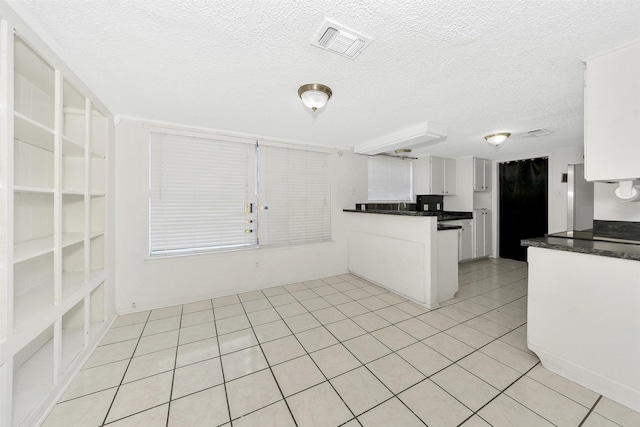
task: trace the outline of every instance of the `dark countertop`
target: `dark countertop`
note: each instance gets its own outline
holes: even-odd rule
[[[437,212],[431,211],[399,210],[387,210],[371,209],[367,210],[343,209],[343,212],[349,212],[367,214],[399,215],[404,216],[438,216],[438,222],[442,221],[446,221],[468,219],[472,219],[473,215],[472,212],[442,211]]]
[[[589,231],[582,232],[566,232],[549,235],[544,237],[525,239],[521,240],[521,245],[535,247],[572,252],[623,259],[640,261],[640,244],[628,243],[624,243],[613,241],[606,241],[597,236],[593,237],[593,232]]]

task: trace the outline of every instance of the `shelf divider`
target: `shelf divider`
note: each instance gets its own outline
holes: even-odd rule
[[[14,264],[21,262],[52,252],[54,248],[54,241],[53,236],[47,236],[47,237],[21,242],[14,245]]]
[[[30,118],[23,114],[16,111],[14,114],[14,138],[24,142],[41,148],[45,150],[53,152],[54,150],[54,130]]]
[[[42,194],[53,194],[54,190],[53,188],[40,187],[15,185],[14,188],[14,192],[19,193]]]

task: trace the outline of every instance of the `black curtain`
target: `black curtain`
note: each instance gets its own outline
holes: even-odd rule
[[[499,256],[503,258],[526,261],[526,248],[520,245],[520,240],[526,238],[543,237],[548,231],[548,158],[537,158],[510,162],[499,163]]]

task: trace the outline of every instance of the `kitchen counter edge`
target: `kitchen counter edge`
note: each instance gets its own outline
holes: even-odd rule
[[[630,260],[640,261],[640,245],[621,243],[598,241],[593,241],[576,239],[559,237],[545,236],[547,237],[531,238],[521,240],[521,245],[569,252],[572,252]]]
[[[347,212],[365,214],[395,215],[404,216],[416,216],[420,217],[431,216],[437,216],[439,222],[444,221],[467,220],[473,219],[473,214],[470,212],[456,212],[452,214],[447,214],[447,210],[443,213],[435,212],[411,211],[379,210],[375,210],[371,209],[367,210],[343,209],[343,212]]]

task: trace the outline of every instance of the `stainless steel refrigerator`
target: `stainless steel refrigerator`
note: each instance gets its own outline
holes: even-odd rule
[[[593,228],[594,205],[594,184],[585,180],[584,175],[584,164],[574,164],[568,166],[567,181],[567,198],[568,202],[567,217],[567,231],[579,231],[588,230]]]

